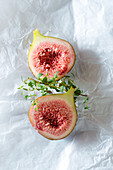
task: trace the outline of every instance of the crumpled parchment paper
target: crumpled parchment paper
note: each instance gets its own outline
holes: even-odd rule
[[[23,0],[5,0],[0,2],[0,82],[0,170],[72,170],[113,170],[113,1],[101,0],[63,0],[65,1],[57,0]],[[32,41],[32,31],[37,28],[38,28],[42,34],[54,36],[65,39],[71,43],[75,49],[77,56],[76,63],[72,71],[76,77],[75,81],[79,87],[85,91],[89,96],[88,104],[90,108],[88,111],[83,109],[81,101],[78,102],[78,120],[77,125],[72,133],[67,137],[59,141],[51,141],[42,137],[34,130],[29,121],[28,112],[31,104],[30,101],[25,101],[17,88],[21,82],[21,74],[25,79],[29,76],[33,76],[28,66],[27,57],[30,45]]]

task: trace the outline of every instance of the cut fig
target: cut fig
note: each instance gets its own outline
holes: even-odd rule
[[[37,105],[32,104],[29,111],[29,118],[32,125],[38,132],[39,133],[45,137],[52,140],[56,140],[61,139],[67,136],[71,133],[75,126],[77,121],[77,114],[76,107],[74,101],[74,91],[75,91],[72,87],[69,91],[63,94],[54,94],[40,97],[35,100],[35,104]]]
[[[63,77],[70,71],[73,66],[75,62],[75,58],[76,58],[74,50],[72,46],[69,42],[66,41],[61,39],[48,36],[44,36],[40,34],[40,33],[37,28],[36,30],[33,31],[33,41],[29,51],[28,57],[28,61],[29,67],[36,78],[38,73],[42,73],[44,78],[48,73],[48,77],[50,78],[54,77],[54,75],[58,70],[58,78],[56,79],[59,79]]]

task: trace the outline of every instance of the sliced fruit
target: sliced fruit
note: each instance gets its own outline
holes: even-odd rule
[[[35,103],[37,103],[37,105],[33,105],[30,107],[29,114],[29,118],[32,125],[40,134],[49,139],[56,140],[61,139],[69,135],[74,128],[76,124],[77,120],[77,113],[75,104],[73,98],[74,100],[74,90],[72,87],[69,91],[63,94],[54,94],[40,97],[36,99]]]
[[[48,36],[44,36],[40,34],[40,33],[37,28],[36,30],[33,31],[33,40],[28,56],[28,61],[29,67],[36,78],[38,73],[42,73],[44,78],[48,72],[48,77],[50,78],[54,77],[54,74],[58,71],[59,71],[57,80],[65,76],[65,74],[69,72],[73,66],[75,62],[75,54],[74,50],[72,46],[69,42],[66,41],[61,39]]]

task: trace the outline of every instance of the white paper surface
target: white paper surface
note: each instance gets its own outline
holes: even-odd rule
[[[32,0],[5,0],[0,2],[0,170],[72,170],[113,170],[113,87],[113,1],[103,0],[63,0],[65,1],[57,0],[36,0],[38,1]],[[71,135],[59,141],[51,141],[42,137],[34,130],[29,121],[28,114],[30,106],[30,101],[25,101],[17,88],[21,82],[20,78],[22,74],[25,79],[32,75],[27,62],[27,57],[30,45],[32,41],[32,31],[37,28],[38,28],[42,34],[54,36],[65,39],[71,43],[75,49],[77,54],[77,59],[73,71],[76,76],[76,82],[89,96],[89,100],[88,104],[90,108],[88,111],[84,111],[81,106],[81,102],[78,103],[78,120],[77,125]]]

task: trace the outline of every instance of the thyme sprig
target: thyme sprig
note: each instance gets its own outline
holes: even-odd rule
[[[20,89],[22,94],[26,100],[29,98],[30,98],[33,105],[36,105],[35,101],[37,97],[37,91],[40,91],[43,97],[44,96],[49,94],[53,94],[55,92],[67,92],[72,86],[75,90],[74,95],[74,101],[76,104],[79,95],[80,96],[82,97],[84,101],[83,100],[84,108],[87,109],[88,109],[88,105],[87,102],[88,98],[86,94],[84,94],[82,90],[79,89],[76,85],[74,81],[71,77],[71,76],[66,75],[66,76],[59,80],[57,80],[57,76],[58,72],[56,72],[53,78],[48,78],[48,74],[44,77],[42,79],[43,74],[41,73],[38,74],[36,80],[30,77],[29,77],[25,80],[24,81],[22,75],[21,77],[22,83],[20,87],[17,89]]]

